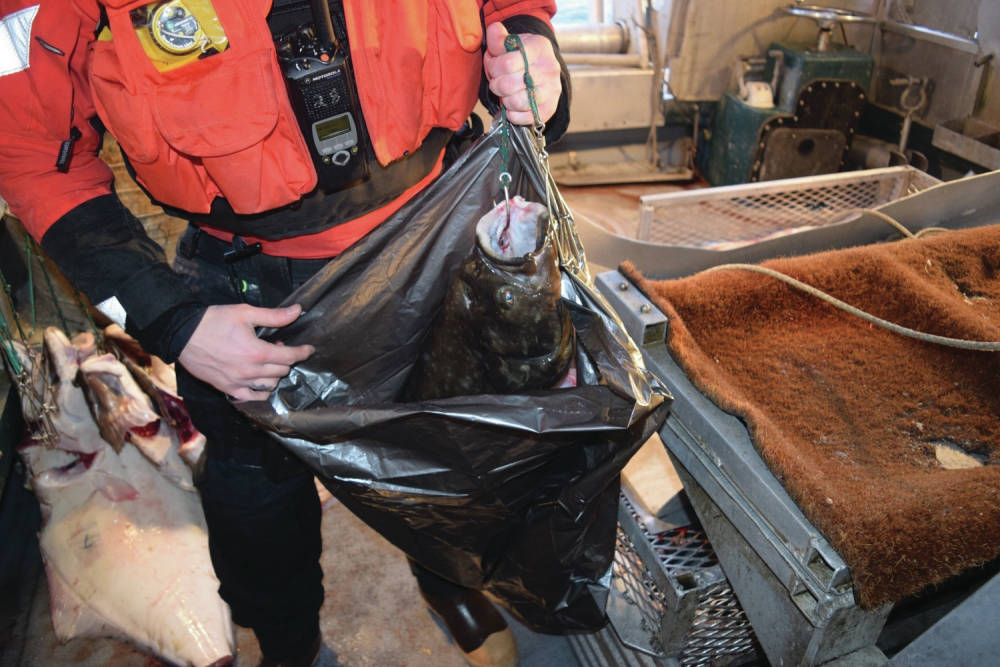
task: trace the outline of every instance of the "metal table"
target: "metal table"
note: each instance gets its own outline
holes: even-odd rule
[[[668,323],[664,315],[616,270],[597,275],[597,285],[621,316],[631,336],[642,346],[647,367],[661,378],[674,397],[672,412],[660,433],[726,577],[750,621],[769,663],[785,665],[994,664],[1000,640],[987,626],[1000,612],[1000,578],[992,579],[995,569],[982,571],[974,583],[980,588],[946,596],[947,601],[912,624],[890,622],[891,605],[872,611],[862,610],[855,602],[849,568],[819,531],[811,524],[759,456],[742,421],[718,408],[695,388],[669,354],[664,341]],[[760,260],[883,241],[895,233],[872,214],[858,212],[846,222],[778,237],[724,252],[700,251],[635,240],[616,240],[613,249],[592,240],[601,230],[581,230],[589,249],[613,253],[629,247],[637,251],[626,254],[648,278],[681,277],[718,263]],[[914,231],[931,226],[960,228],[991,224],[1000,219],[1000,171],[931,187],[877,208]],[[893,646],[891,661],[878,646]],[[599,257],[598,262],[609,265],[619,262]],[[906,644],[899,650],[899,637],[906,636]]]

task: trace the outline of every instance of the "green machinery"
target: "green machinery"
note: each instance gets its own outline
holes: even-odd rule
[[[703,171],[706,178],[715,186],[837,172],[849,149],[864,106],[874,64],[872,57],[844,44],[833,44],[831,37],[834,27],[842,23],[868,21],[872,18],[834,9],[797,5],[786,9],[788,13],[815,19],[821,28],[816,44],[772,44],[757,82],[745,80],[745,70],[740,71],[740,91],[725,93],[714,119]]]

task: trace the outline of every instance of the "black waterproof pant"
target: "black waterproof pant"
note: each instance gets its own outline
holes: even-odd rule
[[[220,581],[220,594],[232,609],[234,622],[254,630],[264,654],[275,659],[292,657],[309,647],[319,631],[319,611],[323,601],[320,522],[322,514],[312,474],[275,440],[244,417],[222,393],[192,376],[177,364],[178,389],[185,401],[195,426],[207,437],[205,471],[196,479],[207,521],[212,562]],[[230,245],[190,227],[181,239],[174,267],[208,304],[245,303],[272,308],[326,264],[326,260],[295,260],[254,254],[238,240]],[[439,598],[460,595],[464,589],[409,561],[421,589]]]
[[[308,648],[319,632],[319,611],[323,601],[322,572],[319,562],[321,551],[321,510],[312,474],[278,443],[239,413],[225,395],[190,375],[178,364],[178,387],[196,426],[207,437],[205,469],[196,480],[208,526],[211,558],[220,582],[220,594],[232,609],[234,622],[254,630],[264,654],[275,659],[292,658]],[[318,260],[292,260],[248,253],[237,240],[235,250],[244,250],[241,259],[227,263],[224,253],[235,248],[192,227],[182,237],[174,267],[205,300],[212,304],[247,303],[254,306],[273,307],[326,263]]]

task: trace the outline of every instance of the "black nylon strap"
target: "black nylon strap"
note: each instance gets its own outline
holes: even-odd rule
[[[350,187],[333,192],[327,192],[317,189],[290,205],[262,213],[246,215],[235,213],[225,199],[218,198],[214,201],[210,213],[198,215],[170,207],[163,206],[169,214],[203,225],[245,236],[274,240],[318,232],[352,220],[389,203],[432,171],[452,133],[444,129],[434,127],[419,149],[385,167],[379,166],[372,153],[370,157],[373,168],[369,179]]]

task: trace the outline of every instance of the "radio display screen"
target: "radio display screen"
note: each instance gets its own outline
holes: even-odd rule
[[[350,131],[351,127],[350,119],[348,114],[343,114],[333,118],[317,122],[314,127],[317,136],[320,141],[324,141],[333,137]]]

